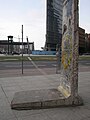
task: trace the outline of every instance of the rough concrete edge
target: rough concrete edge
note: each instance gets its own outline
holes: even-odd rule
[[[28,101],[28,103],[24,103],[12,104],[12,101],[11,104],[11,109],[20,110],[31,110],[34,109],[32,110],[37,109],[46,109],[51,108],[64,107],[68,107],[72,106],[72,107],[76,106],[80,106],[83,105],[83,101],[81,97],[79,96],[78,96],[74,98],[73,99],[70,95],[70,97],[62,99],[53,100],[43,101],[33,102],[29,103]]]
[[[11,103],[11,109],[18,110],[26,110],[39,109],[41,108],[41,102],[35,102],[29,103],[31,102],[26,103],[22,103],[12,104],[12,101]]]

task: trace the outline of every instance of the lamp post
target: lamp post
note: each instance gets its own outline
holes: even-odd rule
[[[23,24],[22,26],[22,75],[23,73]]]

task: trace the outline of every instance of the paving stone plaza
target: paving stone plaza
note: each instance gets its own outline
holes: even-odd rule
[[[79,75],[79,94],[83,99],[84,104],[83,106],[71,107],[65,107],[48,109],[30,110],[12,110],[11,107],[11,102],[15,93],[17,92],[24,91],[32,90],[49,89],[53,89],[57,88],[59,83],[60,83],[60,75],[58,74],[53,75],[39,76],[26,76],[16,77],[0,78],[0,120],[47,120],[45,119],[50,120],[89,120],[90,118],[90,72],[80,72]]]

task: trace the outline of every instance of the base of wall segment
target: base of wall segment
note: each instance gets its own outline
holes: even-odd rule
[[[82,101],[81,97],[78,97],[80,96],[74,98],[73,100],[72,97],[65,98],[57,89],[42,89],[44,90],[40,89],[42,90],[35,90],[27,91],[23,91],[15,93],[14,97],[11,103],[11,107],[12,109],[21,110],[27,110],[36,109],[51,108],[59,107],[72,106],[76,106],[83,105],[83,101]]]

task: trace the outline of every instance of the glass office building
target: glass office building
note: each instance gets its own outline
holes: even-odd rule
[[[58,45],[61,46],[61,42],[62,32],[62,1],[64,0],[47,0],[46,7],[47,7],[46,10],[47,10],[46,13],[46,38],[45,49],[48,50],[52,50],[52,51],[56,50],[56,48]]]

